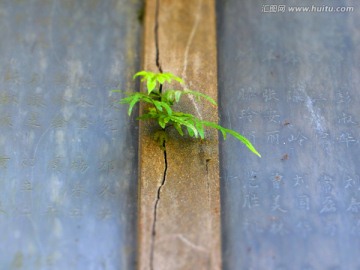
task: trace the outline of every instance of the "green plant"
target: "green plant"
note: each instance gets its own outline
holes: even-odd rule
[[[181,98],[184,94],[193,96],[199,99],[204,99],[217,107],[217,104],[215,100],[208,96],[199,92],[187,89],[181,90],[177,90],[169,89],[163,90],[164,83],[170,83],[174,80],[182,84],[184,83],[182,79],[170,73],[156,73],[145,71],[140,71],[133,76],[133,78],[141,77],[141,81],[146,83],[147,93],[138,92],[132,93],[126,93],[127,97],[120,99],[119,104],[129,104],[128,115],[130,116],[135,105],[139,102],[148,103],[144,113],[137,118],[139,120],[155,120],[161,128],[161,131],[155,133],[155,139],[159,142],[160,146],[165,147],[165,142],[168,138],[164,130],[169,127],[174,127],[181,136],[184,136],[184,129],[190,137],[205,139],[205,128],[207,127],[216,129],[222,133],[224,140],[230,134],[246,145],[249,150],[260,157],[262,157],[247,138],[233,130],[222,127],[216,123],[200,119],[191,114],[173,110],[173,105],[179,102]],[[120,90],[113,90],[113,92],[123,92]]]

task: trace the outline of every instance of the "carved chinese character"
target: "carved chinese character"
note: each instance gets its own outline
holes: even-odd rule
[[[276,97],[276,92],[272,89],[264,89],[263,93],[262,97],[263,95],[264,100],[266,103],[270,101],[276,101],[280,100]]]
[[[301,195],[297,195],[296,200],[296,205],[299,210],[306,210],[306,211],[310,210],[310,197],[308,195],[304,194],[299,194]]]
[[[53,128],[62,128],[66,125],[67,121],[65,119],[62,115],[59,115],[57,116],[52,120],[51,125]]]
[[[308,138],[301,133],[299,132],[295,135],[291,134],[288,139],[289,143],[295,142],[299,145],[302,146],[304,142],[308,140]]]
[[[328,175],[322,175],[319,181],[321,186],[321,190],[323,194],[324,195],[328,195],[332,193],[334,187],[333,184],[334,180]]]
[[[357,125],[357,123],[353,120],[353,116],[349,114],[342,112],[341,116],[338,117],[338,122],[339,124],[352,125]]]
[[[357,144],[358,142],[358,140],[354,138],[352,134],[348,132],[345,132],[341,133],[341,134],[338,139],[339,142],[345,144],[348,149],[350,145]]]
[[[259,202],[259,198],[257,194],[258,193],[252,192],[248,192],[248,193],[244,195],[244,201],[242,207],[245,208],[252,209],[250,208],[256,207],[260,205]]]
[[[276,211],[283,213],[286,213],[287,211],[287,210],[281,207],[280,204],[280,195],[275,195],[273,198],[272,206],[271,211],[275,212]]]
[[[294,178],[294,187],[299,187],[304,185],[305,183],[304,178],[302,176],[296,175]]]
[[[99,196],[103,198],[110,197],[115,195],[115,193],[112,189],[109,183],[103,183],[101,186],[99,193],[98,191]]]
[[[29,96],[27,100],[27,104],[31,106],[41,108],[39,107],[44,107],[45,105],[44,99],[42,95],[38,94],[33,94]]]
[[[79,171],[82,173],[86,172],[86,171],[89,167],[86,161],[81,157],[81,156],[76,159],[77,160],[72,161],[72,162],[71,166],[74,170]]]
[[[240,119],[244,119],[248,121],[248,122],[252,122],[254,117],[257,113],[256,112],[251,110],[252,109],[246,108],[248,109],[244,109],[240,111],[240,115],[237,117]]]
[[[339,91],[336,93],[337,103],[342,104],[349,104],[351,102],[352,98],[349,92],[350,91],[345,90],[343,91]]]
[[[269,123],[280,123],[279,119],[280,117],[280,116],[276,110],[270,109],[266,111],[265,111],[264,115],[265,119],[267,119]]]
[[[32,188],[32,184],[29,180],[25,180],[22,186],[22,190],[25,191],[32,191],[33,187]]]
[[[360,212],[360,201],[357,200],[357,199],[353,197],[352,196],[351,201],[349,205],[346,210],[348,212],[350,212],[356,214]]]
[[[112,214],[111,209],[107,208],[103,208],[98,211],[98,215],[99,219],[103,220],[108,219],[112,217]]]
[[[53,171],[60,172],[61,172],[62,168],[62,162],[61,164],[62,158],[61,156],[56,156],[50,160],[49,163],[49,168],[53,170]]]
[[[107,161],[102,161],[101,160],[100,165],[99,167],[100,171],[104,171],[108,174],[115,169],[115,161],[113,160],[105,160]]]
[[[76,208],[76,207],[72,209],[71,209],[69,214],[70,214],[71,217],[78,218],[82,217],[83,214],[81,209],[80,208]]]
[[[82,96],[77,100],[76,104],[81,107],[90,107],[95,106],[87,100],[85,96]]]
[[[12,126],[12,120],[10,116],[8,115],[4,115],[0,117],[0,126],[6,128],[11,128]]]
[[[37,113],[31,113],[29,119],[28,117],[27,125],[33,128],[40,128],[41,126],[41,124],[39,122],[39,114]]]
[[[0,156],[0,168],[5,169],[7,168],[8,160],[9,162],[10,158],[6,156]]]
[[[300,220],[296,225],[295,227],[297,232],[303,237],[307,237],[313,230],[313,228],[311,224],[308,220]]]
[[[73,187],[71,191],[71,194],[75,197],[80,198],[82,195],[87,193],[84,188],[82,184],[78,183],[76,183]]]
[[[283,184],[282,182],[283,176],[281,175],[277,172],[278,173],[275,173],[271,178],[271,182],[272,180],[273,187],[275,190],[279,190],[282,184]]]
[[[253,188],[258,188],[259,186],[258,182],[257,181],[257,172],[255,171],[249,171],[248,174],[248,179],[247,184],[248,182],[248,187]]]
[[[84,118],[80,119],[80,121],[79,128],[82,129],[87,129],[93,122],[88,119]]]
[[[288,234],[288,229],[287,229],[285,224],[281,219],[274,217],[270,225],[269,232],[276,235],[283,235]]]
[[[324,198],[321,204],[322,204],[321,211],[320,209],[320,214],[324,214],[335,213],[337,211],[337,207],[335,198],[333,196],[329,195]]]
[[[272,131],[270,132],[266,132],[267,136],[267,142],[273,144],[279,144],[279,131]]]

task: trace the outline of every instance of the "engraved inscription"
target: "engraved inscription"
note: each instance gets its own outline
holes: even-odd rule
[[[108,219],[112,217],[112,213],[110,208],[104,207],[102,208],[98,211],[97,215],[99,219],[104,220]]]
[[[259,201],[259,197],[257,193],[255,192],[248,192],[244,195],[244,199],[242,207],[245,208],[252,209],[250,208],[258,207],[260,205]]]
[[[310,196],[306,194],[300,194],[296,196],[296,205],[297,209],[302,210],[310,211]]]
[[[353,145],[356,144],[358,144],[358,140],[355,138],[354,138],[352,134],[348,132],[342,132],[338,138],[338,141],[343,144],[348,148]]]
[[[66,127],[64,126],[68,123],[67,122],[63,116],[60,115],[56,116],[53,120],[52,118],[51,125],[54,128],[61,128]]]
[[[88,193],[85,190],[83,186],[80,182],[74,184],[72,189],[71,190],[71,194],[73,197],[80,198],[85,194]]]
[[[13,126],[12,121],[12,119],[10,115],[4,115],[0,117],[0,127],[7,128],[11,128]]]
[[[271,109],[264,111],[264,118],[270,123],[276,123],[276,124],[280,123],[280,119],[279,121],[280,116],[276,110]]]
[[[276,91],[272,89],[267,88],[266,90],[265,88],[262,95],[264,102],[268,103],[266,102],[275,101],[279,101],[279,99],[277,97]]]
[[[41,126],[41,124],[39,122],[39,113],[32,112],[27,120],[27,125],[32,128],[40,128]]]
[[[111,188],[110,184],[108,183],[103,183],[100,188],[99,192],[98,193],[100,197],[104,199],[104,198],[108,198],[114,196],[115,194],[115,193]]]
[[[279,136],[280,132],[278,131],[269,131],[271,132],[266,132],[267,138],[267,142],[271,144],[279,144]]]
[[[280,197],[281,199],[280,195],[275,195],[274,197],[273,195],[272,208],[271,206],[271,211],[275,212],[276,211],[283,213],[285,213],[289,210],[284,209],[281,205],[280,207]]]
[[[79,156],[74,160],[73,160],[71,164],[71,168],[76,171],[78,171],[82,173],[84,173],[88,170],[89,166],[85,159],[83,157]]]
[[[45,102],[43,96],[39,94],[33,94],[27,97],[27,104],[34,107],[41,108],[45,106]]]
[[[63,166],[62,161],[63,157],[59,156],[56,156],[49,160],[49,162],[48,167],[54,171],[59,173],[60,172],[62,171]]]
[[[10,157],[2,155],[1,157],[0,155],[0,169],[6,169],[9,161],[10,159]]]

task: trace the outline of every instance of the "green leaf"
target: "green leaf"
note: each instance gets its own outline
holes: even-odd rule
[[[176,91],[175,92],[175,101],[178,102],[179,102],[182,94],[182,91],[178,91],[180,90]]]
[[[185,92],[184,93],[192,95],[201,98],[199,97],[203,98],[208,101],[212,104],[216,106],[217,106],[217,102],[214,99],[207,95],[199,92],[197,91],[195,91],[187,89],[183,91]]]
[[[172,110],[170,106],[166,103],[165,102],[161,102],[161,106],[167,111],[168,115],[172,115]]]
[[[151,72],[144,71],[140,71],[136,73],[133,77],[133,79],[137,79],[135,78],[139,76],[144,76],[145,77],[151,73]]]
[[[147,86],[148,94],[150,94],[155,88],[157,83],[155,79],[156,78],[150,78],[152,79],[148,79],[147,82]]]
[[[195,132],[194,131],[191,127],[187,126],[186,126],[189,136],[192,137],[198,137],[196,136],[195,136]]]
[[[182,137],[184,134],[182,130],[182,128],[180,124],[176,122],[175,121],[174,126],[175,128]]]
[[[160,76],[163,74],[157,74],[156,79],[160,84],[164,84],[164,83],[166,79],[164,76]]]
[[[162,112],[163,110],[162,106],[160,105],[162,105],[161,102],[154,100],[153,103],[155,105],[156,109]]]
[[[246,145],[249,150],[258,156],[261,157],[261,156],[255,148],[248,139],[235,131],[228,129],[226,129],[226,132],[230,134],[239,140]]]
[[[173,79],[177,81],[182,84],[184,83],[183,79],[181,79],[181,78],[174,75],[173,74],[172,79]]]
[[[139,100],[138,98],[132,98],[134,99],[130,102],[128,111],[128,115],[130,116],[133,108],[134,106]]]
[[[252,152],[258,156],[261,157],[261,156],[259,153],[247,138],[233,130],[225,128],[215,123],[206,121],[202,121],[203,124],[210,127],[214,128],[222,132],[225,140],[226,138],[226,133],[228,133],[233,136],[240,141]]]
[[[175,98],[174,95],[174,91],[172,90],[167,90],[166,92],[165,90],[165,94],[164,92],[162,96],[162,101],[168,103],[166,104],[172,105]]]
[[[201,138],[202,139],[206,138],[205,137],[204,130],[204,126],[202,122],[200,121],[196,121],[195,123],[195,127],[196,127]]]
[[[164,122],[164,118],[160,118],[159,117],[158,122],[162,129],[163,128],[164,129],[166,125],[165,120]]]

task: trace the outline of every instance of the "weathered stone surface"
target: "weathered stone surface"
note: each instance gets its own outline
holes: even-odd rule
[[[221,102],[222,124],[238,130],[251,138],[262,155],[261,160],[251,155],[235,141],[230,139],[221,145],[223,175],[222,180],[224,269],[292,269],[360,269],[359,215],[360,211],[359,182],[360,136],[359,81],[360,38],[359,33],[360,7],[358,2],[298,1],[244,1],[228,0],[219,2],[218,22],[219,58],[219,90]],[[331,5],[338,6],[346,5],[355,7],[353,12],[290,12],[286,9],[291,6],[313,6]],[[267,12],[272,4],[277,8],[280,3],[286,6],[285,12]]]
[[[136,235],[134,229],[136,222],[137,156],[137,131],[134,127],[135,121],[128,118],[125,107],[118,108],[114,102],[121,96],[109,93],[111,89],[119,88],[131,90],[134,86],[131,79],[132,74],[138,70],[138,55],[140,27],[137,17],[140,1],[56,0],[12,1],[0,1],[0,184],[0,269],[132,269],[135,264]]]
[[[221,269],[220,219],[218,140],[216,132],[208,132],[206,140],[202,142],[176,136],[175,132],[170,132],[169,140],[166,145],[166,163],[162,149],[152,140],[153,129],[147,124],[140,124],[140,144],[139,235],[139,269]],[[183,78],[187,84],[188,88],[201,91],[217,99],[217,70],[214,1],[158,1],[148,0],[146,8],[144,42],[144,70],[159,71],[156,62],[156,45],[154,39],[154,30],[156,22],[156,8],[158,8],[158,40],[159,62],[164,72],[171,72]],[[217,121],[217,110],[207,104],[197,105],[190,99],[185,99],[182,107],[202,118]],[[166,174],[164,179],[165,167]]]

